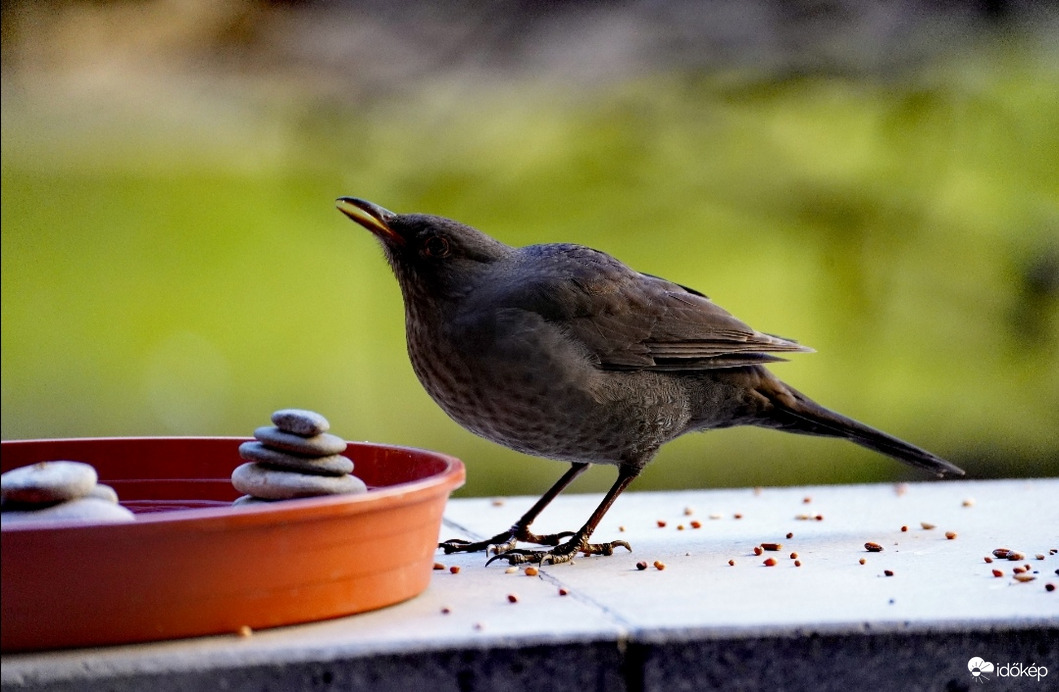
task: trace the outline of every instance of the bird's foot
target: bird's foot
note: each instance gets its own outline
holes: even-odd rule
[[[473,542],[462,539],[450,539],[440,543],[438,547],[443,550],[445,554],[459,553],[484,552],[500,555],[515,550],[517,542],[525,542],[549,546],[558,546],[561,540],[574,535],[574,532],[567,531],[554,534],[536,535],[516,525],[507,531],[485,540]]]
[[[587,542],[587,535],[578,539],[575,533],[574,539],[558,545],[550,550],[533,550],[513,548],[496,552],[495,556],[487,560],[487,565],[496,560],[506,560],[511,565],[530,563],[555,565],[570,562],[577,554],[609,556],[613,554],[616,547],[623,547],[631,552],[631,547],[629,543],[623,540],[617,540],[605,543],[593,544]]]

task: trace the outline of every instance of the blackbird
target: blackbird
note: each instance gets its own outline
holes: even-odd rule
[[[925,450],[822,407],[772,375],[763,364],[784,359],[771,354],[813,350],[791,340],[755,331],[693,289],[632,269],[607,254],[576,244],[543,244],[513,248],[459,222],[433,215],[393,213],[361,198],[338,198],[337,208],[378,237],[402,291],[405,308],[407,347],[413,369],[427,392],[450,417],[475,434],[524,453],[569,462],[572,467],[510,529],[484,541],[447,540],[439,545],[446,553],[484,551],[513,564],[528,562],[564,563],[579,553],[609,555],[619,546],[632,550],[626,541],[589,543],[590,535],[620,493],[640,474],[662,445],[685,433],[741,425],[751,425],[803,434],[843,438],[941,476],[964,474],[962,470]],[[618,478],[584,525],[578,531],[536,536],[529,528],[542,509],[592,463],[617,466]],[[533,543],[545,549],[519,549],[517,542]]]

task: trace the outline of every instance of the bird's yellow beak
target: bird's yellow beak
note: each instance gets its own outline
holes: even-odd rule
[[[389,222],[398,215],[363,199],[348,197],[341,197],[336,200],[337,209],[354,221],[361,225],[386,242],[391,242],[402,246],[405,242],[404,238],[390,227]]]

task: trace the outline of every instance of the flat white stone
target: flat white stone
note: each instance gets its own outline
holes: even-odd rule
[[[0,475],[0,495],[4,502],[35,504],[51,503],[75,499],[87,495],[97,483],[97,473],[91,465],[75,461],[61,461],[46,461],[13,469]]]

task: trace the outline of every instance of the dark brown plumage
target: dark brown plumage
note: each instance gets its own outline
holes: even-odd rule
[[[625,541],[591,544],[588,538],[613,502],[665,443],[688,432],[740,425],[753,425],[806,434],[844,438],[941,476],[963,474],[960,469],[926,451],[822,407],[774,377],[762,364],[781,359],[774,354],[812,350],[790,340],[757,332],[692,289],[635,271],[605,253],[573,244],[550,244],[513,248],[458,222],[436,216],[394,213],[357,198],[340,198],[337,208],[378,236],[404,296],[408,350],[414,370],[428,393],[458,423],[483,437],[525,453],[571,462],[571,469],[509,530],[482,542],[447,541],[440,546],[447,552],[490,550],[513,564],[529,561],[566,562],[579,552],[610,554]],[[579,531],[545,536],[533,535],[528,528],[541,510],[590,464],[615,464],[620,475],[598,508]],[[553,547],[547,551],[516,548],[518,540]]]

